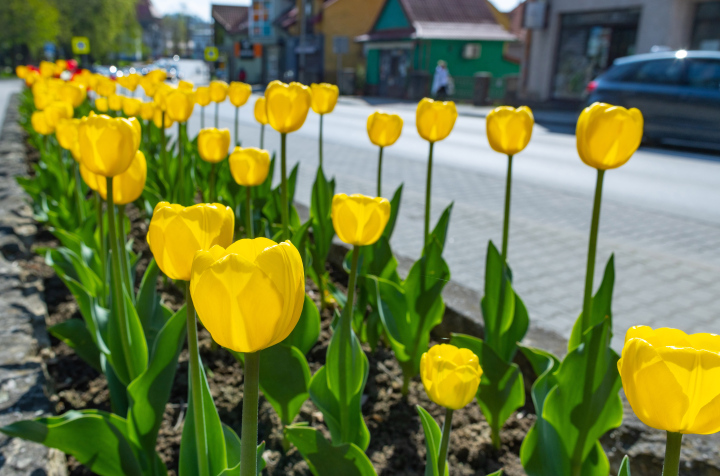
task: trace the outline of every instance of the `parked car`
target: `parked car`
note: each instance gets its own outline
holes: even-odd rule
[[[599,101],[629,107],[636,107],[643,113],[645,124],[645,139],[649,142],[692,142],[694,146],[720,148],[720,52],[679,50],[674,52],[662,52],[636,55],[617,59],[607,71],[589,83],[586,90],[588,103]]]

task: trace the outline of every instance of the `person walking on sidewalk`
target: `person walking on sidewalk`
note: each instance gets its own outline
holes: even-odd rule
[[[443,60],[439,60],[434,75],[431,90],[432,95],[436,97],[436,99],[443,100],[450,94],[452,94],[452,79],[447,68],[447,63]]]

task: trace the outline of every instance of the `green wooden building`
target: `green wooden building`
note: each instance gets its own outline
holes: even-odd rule
[[[472,97],[473,79],[477,73],[488,73],[494,78],[519,75],[521,46],[516,37],[508,31],[509,21],[506,15],[497,11],[487,0],[387,0],[370,32],[355,39],[364,44],[367,59],[366,78],[369,94],[392,97],[415,97],[429,95],[432,77],[439,60],[445,61],[455,84],[455,98],[463,99]]]

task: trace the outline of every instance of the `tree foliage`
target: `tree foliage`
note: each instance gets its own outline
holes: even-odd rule
[[[18,53],[24,48],[32,55],[38,55],[46,41],[54,41],[60,31],[59,20],[59,14],[53,0],[2,0],[0,4],[0,48]]]

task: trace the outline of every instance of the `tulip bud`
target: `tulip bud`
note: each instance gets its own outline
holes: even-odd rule
[[[324,83],[318,84],[314,83],[310,86],[312,98],[311,105],[314,112],[321,115],[327,114],[333,111],[338,99],[339,94],[339,90],[337,86],[332,84]]]
[[[264,96],[257,98],[255,103],[254,110],[254,115],[257,122],[263,125],[268,124],[268,121],[266,107],[266,100]]]
[[[226,249],[216,246],[207,251],[197,251],[193,262],[190,291],[198,316],[215,341],[220,345],[237,352],[255,352],[279,343],[289,335],[298,323],[302,310],[305,297],[305,285],[303,264],[299,252],[289,240],[278,244],[266,238],[239,240]]]
[[[192,82],[184,80],[180,80],[177,85],[178,89],[186,90],[191,92],[194,88],[194,84]]]
[[[164,127],[166,129],[173,125],[173,121],[165,112],[164,117],[164,123],[163,120],[163,110],[155,104],[154,106],[153,121],[156,127],[160,128]]]
[[[139,141],[136,136],[137,132],[130,120],[123,118],[112,118],[105,115],[92,115],[82,119],[78,127],[78,135],[80,146],[81,162],[93,173],[107,177],[112,177],[123,173],[130,165],[135,156]]]
[[[121,111],[123,107],[123,96],[115,94],[108,95],[108,106],[110,110],[115,111]]]
[[[70,104],[63,101],[54,101],[46,107],[45,111],[47,124],[49,125],[54,131],[60,121],[64,119],[68,119],[72,118],[74,112],[72,107]]]
[[[124,87],[129,90],[133,92],[137,89],[141,77],[137,73],[133,73],[127,76],[126,77]]]
[[[59,75],[67,69],[67,61],[62,59],[58,59],[55,63],[55,75]]]
[[[584,163],[597,169],[605,170],[619,167],[626,163],[635,152],[641,143],[643,132],[643,116],[637,108],[626,109],[622,107],[597,102],[583,110],[578,120],[576,130],[576,137],[578,154]]]
[[[153,98],[157,90],[159,84],[164,84],[154,81],[152,77],[148,75],[149,76],[143,76],[140,80],[140,85],[144,91],[147,96]]]
[[[31,90],[33,95],[33,99],[36,110],[44,110],[54,99],[52,92],[51,92],[49,84],[47,80],[39,80],[34,83]]]
[[[142,151],[138,150],[129,168],[123,173],[113,177],[113,203],[116,205],[123,205],[134,202],[140,197],[145,186],[147,174],[147,166],[146,159]],[[97,190],[103,200],[107,200],[107,181],[104,177],[96,175],[97,179]]]
[[[165,99],[166,105],[166,113],[172,121],[179,122],[186,122],[192,114],[194,106],[194,93],[191,91],[176,89],[169,93]]]
[[[31,116],[31,123],[33,128],[38,134],[45,135],[51,134],[53,131],[53,129],[48,123],[46,115],[44,111],[34,111]]]
[[[244,105],[248,100],[252,92],[252,89],[250,85],[242,82],[231,82],[228,88],[228,94],[231,104],[236,107],[240,107]]]
[[[155,111],[155,105],[151,102],[142,102],[140,106],[140,116],[143,120],[148,121],[153,120],[154,115]]]
[[[235,147],[229,159],[231,173],[237,184],[244,186],[257,186],[263,183],[266,179],[269,172],[270,160],[270,153],[266,150],[255,148],[247,148]]]
[[[209,105],[211,101],[210,96],[210,92],[209,87],[205,86],[199,86],[195,91],[195,99],[196,103],[202,107],[205,107]]]
[[[82,104],[86,97],[87,92],[85,86],[76,82],[67,82],[60,88],[60,99],[71,104],[73,108],[77,108]]]
[[[96,76],[97,80],[96,91],[100,96],[108,97],[116,93],[116,82],[106,77],[99,75]]]
[[[155,93],[153,99],[156,104],[161,110],[166,111],[167,109],[167,96],[176,90],[164,82],[157,85]]]
[[[106,178],[93,173],[86,168],[81,162],[79,168],[80,173],[83,180],[90,189],[94,191],[98,192],[99,188],[99,181],[106,181]],[[104,201],[107,197],[103,197]]]
[[[212,163],[217,163],[223,160],[227,157],[230,144],[230,133],[228,129],[205,128],[201,130],[198,135],[198,151],[202,160]]]
[[[523,150],[528,144],[530,140],[534,123],[534,119],[530,108],[523,106],[516,109],[508,106],[502,106],[494,109],[487,115],[486,122],[486,130],[489,143],[493,150],[508,155],[514,155]]]
[[[20,79],[25,79],[27,76],[30,70],[24,65],[20,65],[15,68],[16,76]]]
[[[25,79],[25,82],[26,86],[30,87],[34,84],[41,79],[41,77],[38,71],[33,70],[29,70],[27,74],[24,79]]]
[[[432,347],[422,355],[420,365],[420,375],[428,397],[436,404],[454,410],[461,409],[473,400],[477,392],[483,371],[480,367],[478,357],[468,349],[460,349],[450,344],[440,344]]]
[[[169,278],[190,281],[193,258],[197,251],[208,250],[216,245],[227,247],[232,243],[234,228],[234,213],[231,208],[218,204],[200,204],[188,207],[160,201],[155,207],[147,235],[147,241],[159,267]]]
[[[370,140],[374,145],[381,147],[386,147],[395,143],[398,139],[402,131],[403,125],[403,120],[399,115],[383,113],[378,111],[370,115],[367,122],[367,129]]]
[[[95,99],[95,109],[96,109],[100,112],[106,112],[109,110],[108,99],[105,97],[99,97]]]
[[[286,84],[277,80],[271,82],[268,86],[265,93],[266,103],[266,111],[269,124],[277,131],[281,133],[286,133],[293,132],[301,128],[305,121],[311,105],[311,96],[310,89],[306,86],[296,82]]]
[[[56,68],[55,64],[51,62],[46,61],[42,61],[39,66],[39,70],[42,77],[48,78],[54,76]]]
[[[59,144],[63,149],[71,151],[76,147],[78,140],[78,128],[80,121],[79,119],[71,119],[63,118],[58,123],[55,129],[55,133]]]
[[[390,203],[387,199],[379,197],[374,198],[359,194],[350,195],[342,194],[337,194],[333,197],[331,211],[334,229],[340,240],[348,244],[361,246],[374,244],[380,238],[390,217],[391,207]]]
[[[433,143],[444,139],[449,135],[453,128],[458,115],[455,103],[451,101],[435,101],[428,98],[424,98],[419,103],[416,112],[416,124],[419,135],[424,139]]]
[[[129,97],[124,97],[123,100],[122,107],[124,115],[130,117],[135,117],[139,115],[142,102],[140,99]]]
[[[142,126],[139,120],[135,117],[129,117],[128,120],[133,128],[134,145],[135,149],[138,149],[141,142],[142,134]]]
[[[222,102],[226,99],[228,88],[228,84],[224,81],[216,80],[212,80],[209,86],[210,92],[210,96],[212,101],[218,103]]]
[[[160,83],[166,80],[167,78],[167,74],[164,70],[158,69],[156,69],[151,71],[145,76],[148,77],[152,81],[156,83]]]

